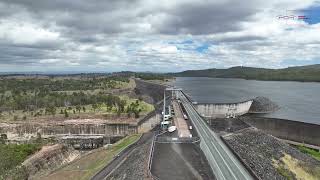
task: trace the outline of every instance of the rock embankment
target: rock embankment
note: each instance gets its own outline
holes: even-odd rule
[[[56,145],[49,146],[45,146],[38,152],[23,162],[22,165],[24,166],[28,173],[29,179],[32,179],[38,176],[46,174],[80,157],[80,152],[73,149],[60,144],[54,144]]]
[[[303,174],[309,177],[320,178],[318,172],[319,172],[320,162],[310,156],[303,153],[283,142],[273,137],[262,132],[262,131],[255,128],[247,128],[228,135],[222,136],[225,141],[238,155],[244,162],[248,166],[251,168],[260,179],[268,179],[283,180],[289,177],[292,179],[299,179],[302,173]]]
[[[279,109],[279,106],[275,103],[269,99],[265,97],[255,97],[257,98],[253,99],[253,102],[249,110],[250,113],[266,113],[273,112]]]
[[[210,125],[211,129],[217,133],[222,134],[230,133],[246,128],[250,127],[249,125],[242,121],[238,118],[217,118],[215,119],[208,119],[208,124]]]
[[[141,80],[135,79],[136,86],[134,90],[136,94],[142,98],[144,98],[142,99],[148,103],[153,104],[154,104],[158,102],[163,99],[163,93],[166,87],[166,86],[158,84],[148,82]]]
[[[140,145],[132,151],[123,163],[106,178],[108,180],[115,180],[122,179],[120,180],[132,179],[139,180],[152,179],[149,177],[148,170],[148,165],[149,153],[152,141],[153,136],[149,136],[151,137],[147,139]]]

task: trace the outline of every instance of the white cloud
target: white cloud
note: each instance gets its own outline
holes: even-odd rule
[[[320,60],[320,23],[311,25],[301,21],[283,21],[276,18],[280,14],[284,14],[289,10],[298,10],[310,7],[316,3],[314,0],[268,0],[231,1],[183,0],[174,1],[168,0],[155,1],[147,0],[139,0],[130,2],[122,1],[103,1],[94,3],[83,0],[75,2],[44,0],[36,4],[29,1],[4,0],[0,5],[0,71],[7,71],[10,66],[14,71],[25,70],[40,70],[61,69],[66,70],[74,68],[78,70],[94,70],[115,71],[119,70],[158,71],[175,71],[215,67],[228,67],[238,65],[242,65],[266,67],[281,67],[291,64],[282,62],[289,60],[293,60],[303,64]],[[208,50],[201,52],[196,49],[204,45],[208,46]],[[291,11],[297,13],[300,11]]]
[[[3,39],[16,44],[33,44],[45,41],[54,41],[58,39],[59,37],[59,33],[50,31],[50,30],[45,29],[34,24],[32,24],[25,22],[16,22],[9,20],[1,20],[0,23],[0,39]]]

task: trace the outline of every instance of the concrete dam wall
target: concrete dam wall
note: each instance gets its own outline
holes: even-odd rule
[[[301,122],[282,119],[269,118],[261,117],[255,117],[249,116],[247,117],[241,117],[241,120],[252,126],[262,130],[263,131],[268,134],[270,134],[281,139],[289,140],[297,142],[320,146],[320,125],[313,124]]]
[[[219,118],[234,117],[242,115],[248,113],[249,110],[253,101],[254,100],[250,100],[246,101],[237,103],[209,104],[199,104],[195,105],[195,106],[197,110],[200,115],[206,118]]]
[[[125,136],[125,135],[137,133],[137,126],[125,123],[113,124],[101,122],[97,122],[96,120],[89,120],[86,122],[80,122],[74,121],[76,122],[46,123],[15,123],[17,124],[0,123],[0,134],[7,134],[9,140],[16,137],[35,137],[39,134],[44,137],[62,134],[71,134],[69,135],[78,134],[103,134],[110,137],[115,136]]]

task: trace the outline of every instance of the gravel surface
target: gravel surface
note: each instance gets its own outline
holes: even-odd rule
[[[193,180],[197,179],[202,180],[214,180],[215,178],[213,173],[204,155],[201,150],[196,144],[188,143],[156,143],[155,148],[153,161],[152,168],[152,173],[161,180]]]
[[[249,110],[250,113],[262,113],[271,112],[275,111],[279,109],[279,106],[273,102],[269,99],[265,97],[256,97],[253,101],[253,102]]]
[[[281,141],[277,139],[272,136],[268,135],[257,129],[253,128],[248,128],[238,131],[233,134],[223,136],[223,138],[228,144],[243,160],[261,179],[265,179],[269,180],[272,179],[281,180],[286,178],[279,174],[277,170],[273,165],[273,160],[279,161],[283,157],[285,153],[289,155],[298,160],[302,167],[312,168],[320,166],[320,162],[316,160],[308,155],[302,153],[296,149]]]
[[[219,134],[224,134],[233,132],[246,128],[250,127],[250,126],[238,118],[220,118],[216,119],[209,119],[208,122],[210,126],[213,131]]]
[[[109,180],[135,180],[150,179],[148,176],[148,165],[149,151],[151,146],[152,140],[152,136],[149,136],[151,137],[142,144],[133,150],[123,163],[114,171],[106,178]]]

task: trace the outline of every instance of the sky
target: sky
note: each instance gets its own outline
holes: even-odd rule
[[[245,66],[271,68],[281,68],[299,65],[320,64],[320,0],[248,0],[244,1],[232,0],[102,0],[0,0],[0,72],[104,72],[127,71],[176,72],[191,69],[224,68],[235,66]],[[279,18],[288,15],[295,18],[288,19]],[[307,19],[298,20],[297,17],[304,15]]]

